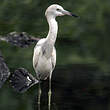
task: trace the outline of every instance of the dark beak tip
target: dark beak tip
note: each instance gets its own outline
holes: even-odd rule
[[[80,17],[74,14],[72,14],[73,17],[80,18]]]

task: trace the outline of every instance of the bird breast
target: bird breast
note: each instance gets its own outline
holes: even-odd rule
[[[41,80],[42,79],[43,80],[47,78],[52,72],[55,66],[56,62],[56,51],[54,47],[54,46],[51,45],[47,43],[44,43],[44,42],[40,44],[39,41],[35,47],[33,57],[33,66],[35,70],[37,77],[37,78]]]
[[[38,63],[37,68],[40,73],[50,73],[52,69],[52,67],[51,58],[47,59],[44,55],[43,57],[39,57],[39,59]]]
[[[36,67],[35,68],[35,69],[38,79],[43,80],[45,80],[50,74],[52,70],[52,63],[51,58],[47,59],[44,55],[39,55],[38,63]]]

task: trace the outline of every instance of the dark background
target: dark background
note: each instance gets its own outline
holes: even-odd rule
[[[65,9],[74,13],[80,16],[79,19],[67,16],[62,17],[58,17],[57,20],[59,25],[59,29],[58,36],[56,44],[57,54],[57,64],[52,77],[52,110],[110,110],[110,65],[110,30],[110,0],[102,0],[98,1],[94,0],[90,1],[91,0],[50,0],[17,0],[0,0],[0,35],[5,35],[9,33],[14,31],[21,32],[26,32],[33,36],[42,38],[47,36],[48,30],[48,25],[44,14],[47,7],[52,4],[57,3],[64,7]],[[14,91],[11,87],[8,80],[0,90],[0,110],[32,110],[37,109],[37,101],[36,99],[37,95],[37,85],[33,87],[23,94],[19,94]],[[32,65],[32,61],[33,49],[35,44],[27,48],[20,48],[11,45],[5,42],[0,42],[0,48],[7,64],[12,73],[16,69],[20,67],[24,67],[25,68],[34,75],[35,75]],[[41,110],[47,110],[47,100],[48,84],[48,80],[43,82],[42,83],[42,92],[43,90],[42,99]]]

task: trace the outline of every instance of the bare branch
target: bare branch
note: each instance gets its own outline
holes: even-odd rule
[[[32,77],[32,73],[31,75],[25,68],[20,68],[16,69],[14,73],[11,75],[10,80],[11,85],[15,90],[16,91],[22,93],[26,91],[32,86],[38,83],[39,82],[33,75]]]
[[[0,89],[4,83],[8,78],[10,76],[10,72],[9,69],[6,64],[1,54],[1,51],[0,54]]]
[[[25,32],[18,33],[16,32],[12,32],[10,33],[5,36],[0,36],[0,41],[5,41],[10,43],[16,46],[24,48],[28,47],[34,43],[37,43],[40,39],[41,38],[37,38],[30,35]]]

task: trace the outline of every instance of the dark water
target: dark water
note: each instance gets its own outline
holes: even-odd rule
[[[56,68],[56,69],[53,74],[52,81],[52,92],[53,90],[52,99],[52,110],[105,110],[110,109],[109,105],[110,103],[109,98],[110,100],[110,76],[108,75],[106,75],[99,70],[98,67],[91,65],[82,65],[78,64],[80,65],[71,65],[67,67],[68,68],[62,67]],[[47,101],[47,97],[46,93],[48,92],[48,81],[42,83],[42,88],[46,95],[42,96],[42,104],[44,100],[44,103],[42,107],[40,108],[45,109],[43,106],[47,106],[47,102],[45,105],[45,101]]]
[[[52,82],[52,101],[51,110],[109,110],[110,108],[110,74],[108,73],[104,73],[99,70],[99,68],[91,64],[76,64],[78,65],[61,66],[57,66],[54,72],[53,71]],[[0,93],[1,100],[0,98],[0,110],[37,110],[37,93],[38,95],[37,88],[38,87],[37,85],[33,87],[27,92],[23,94],[19,94],[14,92],[10,87],[9,84],[6,84],[0,91],[1,95]],[[42,82],[41,86],[42,86],[41,106],[41,110],[48,110],[47,104],[48,102],[48,80]]]

